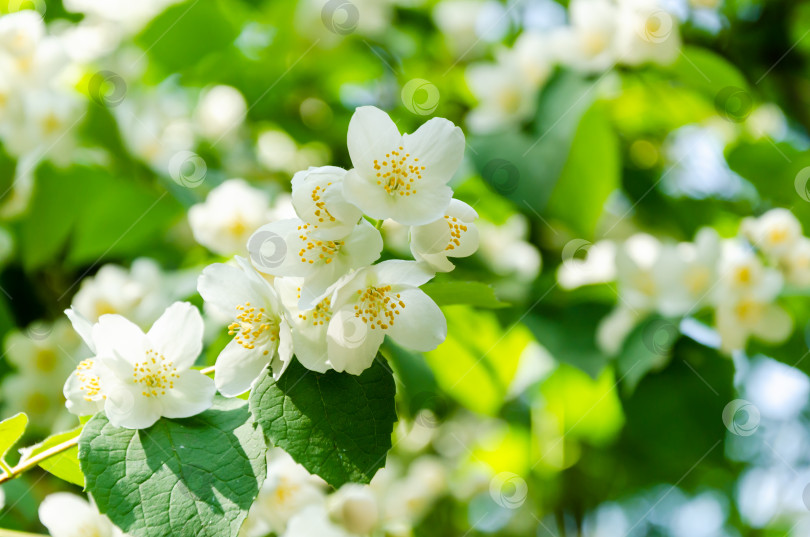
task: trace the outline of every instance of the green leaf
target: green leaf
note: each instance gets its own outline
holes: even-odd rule
[[[100,510],[125,532],[135,537],[153,537],[157,535],[218,537],[223,536],[236,537],[266,475],[266,445],[255,425],[244,400],[216,397],[213,408],[194,417],[183,419],[162,419],[148,429],[134,430],[113,427],[102,413],[98,414],[87,423],[80,437],[79,457],[87,484]]]
[[[652,370],[662,367],[670,360],[672,351],[675,343],[680,336],[678,320],[671,320],[657,316],[653,316],[645,320],[633,329],[625,340],[620,353],[616,360],[617,374],[620,377],[625,395],[630,395],[646,374]]]
[[[395,410],[395,385],[392,373],[383,359],[377,358],[372,366],[359,375],[329,371],[323,374],[307,370],[296,361],[291,364],[283,376],[277,381],[266,371],[252,391],[250,398],[251,412],[269,440],[286,451],[309,471],[320,476],[336,488],[348,482],[368,483],[377,471],[384,466],[388,450],[392,447],[391,436],[397,418]]]
[[[546,207],[546,213],[564,222],[581,237],[593,237],[597,224],[609,195],[619,187],[621,170],[618,138],[601,107],[594,106],[583,115],[576,132],[567,160],[559,177]]]
[[[494,289],[489,285],[479,282],[470,281],[466,282],[458,281],[449,281],[438,283],[427,283],[420,288],[439,306],[458,305],[460,304],[483,308],[490,308],[494,309],[508,307],[508,303],[500,301],[495,294]]]
[[[26,414],[19,413],[0,422],[0,460],[2,460],[8,452],[11,447],[19,440],[24,433],[29,420]]]
[[[78,445],[50,457],[39,463],[40,467],[59,478],[84,488],[85,482],[78,458]],[[69,431],[50,436],[42,442],[20,450],[25,460],[38,455],[56,446],[79,436],[82,430],[82,425]]]
[[[707,49],[695,46],[684,46],[678,59],[671,67],[673,74],[686,85],[703,93],[712,98],[716,97],[718,93],[729,87],[737,88],[747,92],[748,88],[748,82],[737,67],[721,56]]]

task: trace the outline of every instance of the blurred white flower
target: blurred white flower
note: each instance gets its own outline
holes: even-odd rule
[[[212,380],[197,370],[191,369],[202,349],[203,322],[199,311],[189,303],[177,302],[166,310],[146,334],[136,325],[119,315],[103,315],[92,329],[92,338],[98,358],[105,367],[100,370],[99,389],[104,398],[104,411],[113,426],[135,429],[149,428],[161,417],[176,418],[190,417],[206,410],[211,406],[216,389]]]
[[[642,320],[644,314],[621,304],[616,307],[607,315],[601,319],[597,327],[596,334],[596,342],[599,348],[606,354],[610,356],[615,356],[620,352],[625,340],[635,327]]]
[[[663,2],[656,0],[616,0],[619,8],[617,41],[618,55],[621,63],[633,66],[645,63],[653,63],[668,65],[676,60],[680,52],[681,42],[679,28],[679,22],[675,16],[664,8]]]
[[[777,260],[791,253],[802,236],[801,224],[790,210],[782,208],[775,208],[758,217],[749,217],[743,220],[741,227],[741,233],[750,240],[754,247],[772,259]]]
[[[229,179],[210,191],[205,201],[192,206],[188,212],[189,224],[196,241],[215,253],[226,256],[237,254],[245,254],[248,239],[255,230],[272,219],[274,215],[271,209],[269,197],[267,193],[250,185],[242,179]]]
[[[452,54],[461,59],[469,59],[480,55],[490,44],[501,40],[509,30],[509,20],[504,15],[504,6],[496,1],[488,0],[443,0],[435,5],[432,12],[433,21],[442,33]]]
[[[69,493],[61,492],[48,495],[41,503],[38,510],[40,522],[45,526],[52,537],[121,537],[126,535],[113,525],[106,516],[102,515],[94,504],[80,496]]]
[[[795,244],[783,257],[782,260],[784,265],[786,281],[793,285],[801,287],[806,287],[810,286],[810,239],[802,236]]]
[[[660,256],[655,266],[654,274],[659,292],[657,307],[659,313],[666,316],[679,316],[695,313],[712,300],[711,293],[717,278],[717,265],[720,253],[720,240],[715,230],[711,228],[703,228],[698,233],[693,243],[667,244],[661,248]]]
[[[431,223],[412,227],[410,231],[411,239],[410,248],[415,260],[428,263],[433,270],[444,272],[449,272],[455,268],[449,257],[466,257],[471,255],[477,250],[479,241],[478,231],[474,223],[478,216],[474,209],[460,200],[452,199],[443,217]]]
[[[464,135],[460,129],[444,118],[433,118],[422,125],[415,133],[401,135],[394,123],[386,113],[374,107],[365,106],[357,109],[352,117],[348,131],[348,149],[354,168],[348,172],[343,182],[345,198],[360,208],[366,214],[377,219],[390,218],[402,224],[411,225],[427,224],[441,217],[451,201],[452,191],[447,184],[460,166],[465,146]]]
[[[412,462],[405,475],[398,479],[392,480],[384,489],[383,523],[387,529],[404,528],[409,528],[419,523],[422,518],[435,503],[438,498],[447,491],[447,471],[443,463],[436,457],[424,454]],[[376,483],[372,482],[372,488]]]
[[[640,233],[627,239],[623,245],[618,249],[616,257],[616,272],[620,296],[624,305],[632,310],[641,312],[654,311],[661,292],[661,284],[656,280],[655,273],[660,258],[661,246],[660,241],[651,235]]]
[[[357,535],[369,535],[376,527],[380,520],[380,507],[376,496],[372,488],[366,485],[350,483],[345,485],[327,498],[327,509],[331,520],[345,528],[349,533]]]
[[[233,132],[244,121],[247,110],[247,104],[243,95],[236,89],[230,86],[220,85],[208,89],[203,92],[195,112],[196,121],[201,133],[206,137],[216,142]]]
[[[349,533],[341,527],[335,524],[329,519],[329,515],[324,506],[320,505],[312,505],[304,508],[293,516],[289,521],[287,529],[280,537],[309,537],[313,536],[324,537],[352,537]]]
[[[124,316],[144,328],[152,324],[169,304],[192,293],[194,289],[194,279],[183,273],[171,275],[163,273],[157,262],[148,258],[139,258],[134,260],[129,270],[115,264],[105,264],[94,276],[83,279],[79,290],[72,300],[71,308],[91,322],[97,321],[101,315],[113,313]]]
[[[276,129],[263,131],[258,137],[256,149],[258,162],[270,171],[291,174],[310,167],[323,165],[328,158],[329,154],[329,148],[315,142],[300,147],[290,135],[283,131]]]
[[[293,351],[289,324],[282,314],[282,307],[277,294],[272,285],[259,274],[248,260],[236,256],[237,266],[226,264],[212,264],[205,268],[198,282],[198,289],[203,299],[217,310],[221,316],[234,320],[228,327],[233,338],[218,356],[215,368],[215,380],[217,389],[226,397],[234,397],[248,390],[265,367],[269,364],[275,378],[279,378],[289,364]]]
[[[529,230],[527,218],[520,214],[513,214],[503,224],[497,225],[481,220],[477,225],[479,232],[479,253],[494,272],[504,276],[514,276],[522,281],[531,281],[539,274],[541,266],[541,258],[538,249],[527,241]]]
[[[587,72],[600,72],[611,68],[620,60],[617,48],[617,33],[619,9],[613,0],[572,0],[569,7],[570,26],[562,27],[553,31],[552,35],[555,51],[561,63],[576,70]]]
[[[575,257],[565,258],[559,266],[557,272],[557,279],[563,289],[571,290],[586,285],[610,282],[616,277],[615,259],[617,247],[613,241],[603,240],[588,246],[586,256],[582,259]],[[569,243],[576,247],[576,243]],[[586,247],[586,242],[581,245]],[[567,254],[564,248],[563,253]]]
[[[432,278],[433,274],[416,262],[389,260],[370,267],[365,267],[349,275],[337,284],[331,300],[332,316],[327,332],[329,365],[337,371],[345,371],[357,375],[371,366],[385,335],[406,348],[422,351],[434,350],[446,337],[447,325],[444,316],[438,306],[418,287]]]
[[[262,535],[271,532],[282,535],[287,528],[291,518],[297,516],[308,507],[320,506],[322,510],[325,501],[327,484],[321,479],[309,473],[305,468],[297,463],[285,452],[278,447],[269,452],[268,459],[267,478],[264,482],[257,498],[251,509],[249,518],[253,520],[259,530],[257,534]],[[316,532],[308,534],[297,534],[302,536],[323,535]]]
[[[105,21],[114,23],[119,32],[123,31],[128,34],[134,34],[142,28],[157,15],[167,7],[181,0],[141,0],[137,2],[133,2],[126,0],[107,0],[100,2],[93,0],[64,0],[64,6],[67,11],[77,13],[83,13],[87,19]]]

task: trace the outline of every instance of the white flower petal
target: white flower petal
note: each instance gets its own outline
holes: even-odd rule
[[[92,337],[92,328],[93,324],[87,319],[76,311],[71,308],[66,310],[64,312],[70,321],[75,331],[82,339],[91,351],[96,353],[95,344]]]
[[[166,390],[166,394],[160,397],[160,403],[162,407],[162,415],[169,418],[183,418],[196,415],[210,408],[213,402],[213,398],[216,392],[216,388],[213,380],[196,370],[189,370],[180,374],[179,378],[175,379],[173,388]]]
[[[413,261],[397,260],[388,260],[377,264],[371,268],[377,281],[383,284],[389,284],[395,286],[400,285],[417,287],[422,285],[434,277],[433,272],[427,267],[422,264]]]
[[[465,146],[465,139],[461,129],[445,118],[432,118],[421,126],[415,133],[403,135],[403,145],[407,152],[418,156],[420,164],[425,166],[423,173],[423,181],[446,183],[451,179],[457,170],[463,157]]]
[[[350,121],[347,136],[348,151],[354,167],[364,176],[373,176],[375,172],[373,165],[373,160],[400,145],[402,138],[396,125],[384,111],[372,106],[364,106],[356,109]]]
[[[405,289],[400,292],[400,301],[405,304],[387,331],[388,335],[399,344],[410,349],[421,351],[433,350],[446,339],[447,333],[446,319],[438,306],[422,291],[418,289]]]
[[[340,310],[333,315],[327,331],[327,343],[329,363],[335,371],[358,375],[371,366],[375,357],[384,338],[384,331],[380,329],[371,329],[354,315],[353,310]]]
[[[206,267],[198,280],[198,291],[205,301],[213,306],[226,316],[233,316],[237,306],[242,305],[246,302],[259,302],[257,292],[251,280],[244,271],[234,266],[217,263]]]
[[[143,397],[140,387],[133,385],[128,386],[122,383],[117,386],[110,386],[109,392],[104,407],[107,418],[113,426],[131,429],[143,429],[151,426],[161,417],[161,406],[156,397]]]
[[[191,368],[202,350],[202,341],[204,329],[203,319],[198,309],[187,302],[174,302],[152,326],[147,335],[155,350],[174,363],[174,366],[181,370]]]
[[[146,336],[139,327],[122,316],[115,314],[107,314],[100,317],[98,322],[92,328],[92,338],[96,345],[96,352],[102,358],[118,355],[133,365],[142,360],[149,347],[149,342]]]
[[[215,375],[214,380],[217,388],[221,394],[227,397],[235,397],[247,391],[262,371],[268,364],[275,353],[275,345],[262,348],[246,349],[233,339],[218,356],[215,366]],[[269,352],[264,354],[265,349]]]

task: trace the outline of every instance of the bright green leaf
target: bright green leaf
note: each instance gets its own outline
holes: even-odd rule
[[[24,434],[28,421],[27,415],[23,413],[19,413],[0,422],[0,459],[4,458],[9,450],[20,438]]]
[[[395,385],[392,373],[382,359],[377,359],[372,366],[359,375],[329,371],[323,374],[308,371],[295,360],[277,382],[266,371],[249,396],[251,412],[269,440],[286,451],[309,471],[320,476],[336,488],[348,482],[368,483],[374,475],[385,463],[387,451],[392,447],[391,436],[397,418],[395,410]]]
[[[425,284],[421,288],[438,306],[459,305],[468,305],[476,307],[494,309],[507,307],[510,305],[499,300],[491,286],[480,282],[468,281],[445,281],[447,282]]]
[[[78,458],[78,447],[74,446],[42,461],[39,466],[59,478],[84,488],[85,482]],[[56,446],[79,436],[82,430],[82,425],[69,431],[50,436],[40,443],[20,450],[24,458],[28,459]]]
[[[134,430],[113,427],[103,414],[98,414],[88,422],[80,437],[79,456],[87,484],[100,510],[125,532],[135,537],[152,537],[158,535],[209,537],[236,536],[266,475],[266,445],[243,400],[216,398],[212,408],[194,417],[185,419],[162,419],[148,429]]]

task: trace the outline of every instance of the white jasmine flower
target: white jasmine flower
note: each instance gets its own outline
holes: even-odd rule
[[[618,0],[619,9],[617,43],[619,57],[622,63],[629,65],[638,65],[649,62],[664,65],[668,65],[676,60],[680,52],[681,40],[677,20],[674,15],[663,9],[662,4],[657,0]]]
[[[215,381],[217,389],[226,397],[234,397],[248,390],[253,382],[259,377],[263,369],[269,364],[275,378],[279,378],[291,360],[293,350],[289,324],[282,314],[282,308],[277,294],[269,282],[261,276],[246,259],[236,256],[237,266],[225,264],[212,264],[205,268],[198,282],[198,290],[205,301],[211,304],[221,315],[234,320],[229,326],[229,334],[235,336],[218,356],[215,367]]]
[[[331,239],[345,237],[353,230],[362,216],[362,212],[355,206],[346,201],[343,195],[343,181],[347,171],[331,165],[317,168],[313,167],[295,174],[292,179],[292,202],[298,216],[305,222],[309,223],[319,238]]]
[[[716,232],[711,228],[703,228],[696,236],[694,243],[683,243],[676,245],[666,245],[662,247],[659,260],[655,264],[654,274],[659,291],[658,304],[658,311],[667,316],[678,316],[694,313],[711,300],[710,292],[714,286],[717,276],[717,266],[720,250],[720,241]]]
[[[615,3],[608,0],[572,0],[568,7],[571,26],[561,28],[554,33],[555,44],[562,62],[573,69],[585,72],[599,72],[611,68],[618,60],[616,45],[616,36],[619,12]]]
[[[247,110],[247,106],[244,96],[236,89],[230,86],[220,85],[207,89],[202,95],[195,114],[198,126],[202,134],[215,142],[224,137],[241,125],[244,120]]]
[[[447,330],[446,320],[438,306],[418,287],[432,278],[433,274],[416,262],[392,260],[358,270],[337,285],[331,300],[332,316],[327,332],[327,339],[329,362],[333,369],[359,375],[371,365],[386,334],[400,345],[414,350],[425,351],[434,349],[446,338]]]
[[[343,528],[333,523],[329,518],[328,513],[323,505],[317,505],[306,507],[297,513],[290,520],[286,530],[280,537],[310,537],[316,535],[319,537],[353,537]]]
[[[788,254],[793,248],[802,236],[801,224],[792,212],[783,208],[779,208],[770,210],[757,218],[745,218],[741,226],[741,232],[752,242],[754,247],[760,250],[772,259],[778,259]]]
[[[11,331],[5,339],[4,348],[4,357],[12,365],[16,367],[19,373],[39,378],[41,382],[49,384],[53,381],[60,385],[66,374],[74,367],[74,357],[81,349],[81,342],[76,336],[68,323],[61,319],[51,323],[39,321],[32,323],[25,331],[15,330]]]
[[[359,535],[367,535],[375,529],[380,519],[380,507],[376,496],[370,486],[350,483],[343,486],[328,498],[327,507],[330,518],[333,522],[339,524],[352,534]]]
[[[353,228],[349,234],[339,238],[321,239],[316,227],[299,219],[288,219],[267,224],[258,229],[249,240],[252,261],[262,272],[275,276],[286,276],[303,277],[305,281],[301,293],[302,307],[307,308],[335,282],[350,270],[368,265],[378,259],[383,247],[382,237],[377,229],[367,221],[363,220]]]
[[[443,217],[429,224],[412,227],[410,232],[411,236],[411,252],[416,260],[425,262],[437,271],[448,272],[454,269],[453,263],[449,261],[447,257],[466,257],[471,255],[478,249],[478,231],[473,222],[479,217],[474,209],[460,200],[452,199],[450,204]]]
[[[285,277],[275,279],[274,283],[284,307],[286,318],[292,329],[292,342],[296,358],[305,368],[322,373],[330,369],[326,338],[327,330],[332,313],[331,306],[331,297],[327,295],[319,300],[311,309],[303,310],[299,308],[302,287],[305,281],[301,278]]]
[[[470,65],[465,72],[465,79],[472,94],[476,97],[478,104],[468,115],[466,119],[467,124],[472,131],[480,133],[488,133],[512,126],[530,118],[535,113],[537,97],[537,86],[531,82],[517,66],[510,62],[500,62],[496,63],[480,63]]]
[[[563,289],[570,290],[586,285],[605,283],[612,281],[616,278],[615,259],[617,247],[613,241],[603,240],[589,246],[584,242],[580,245],[588,246],[587,253],[583,259],[572,257],[564,260],[559,266],[557,272],[557,278],[560,285]],[[563,253],[575,254],[576,252],[567,252],[564,248]],[[573,248],[578,245],[572,242]]]
[[[80,336],[94,356],[84,359],[80,362],[64,384],[63,393],[65,398],[68,411],[79,416],[93,415],[104,409],[106,393],[102,391],[102,376],[107,376],[111,374],[96,354],[96,347],[93,337],[93,324],[76,311],[69,309],[64,312],[70,320],[76,333]]]
[[[539,252],[535,246],[527,241],[529,231],[527,218],[520,214],[514,214],[508,218],[506,222],[501,225],[495,225],[488,222],[482,221],[477,224],[480,236],[479,254],[494,272],[504,276],[513,275],[522,281],[531,281],[538,275],[542,262]]]
[[[146,334],[136,325],[119,315],[103,315],[92,329],[92,337],[99,359],[109,373],[100,375],[100,392],[106,395],[104,410],[111,424],[118,427],[140,429],[150,427],[161,417],[182,418],[199,414],[210,407],[215,393],[214,382],[197,370],[191,369],[202,348],[203,320],[198,310],[189,303],[179,302],[169,307]]]
[[[777,296],[782,289],[783,277],[776,269],[765,267],[761,260],[752,249],[733,239],[722,244],[719,266],[719,282],[716,300],[721,303],[731,297],[737,297],[745,295],[752,295],[765,300],[771,300]]]
[[[423,124],[415,133],[402,135],[386,113],[374,107],[366,106],[357,109],[352,117],[348,131],[348,148],[354,169],[349,171],[344,180],[344,194],[347,200],[357,206],[366,214],[377,219],[390,218],[408,226],[426,224],[440,218],[450,202],[452,191],[447,185],[461,163],[465,145],[464,136],[461,130],[444,118],[433,118]]]
[[[226,256],[245,253],[247,240],[255,230],[270,220],[272,216],[269,197],[264,191],[253,187],[242,179],[230,179],[210,191],[205,201],[191,207],[188,212],[189,222],[195,240],[215,253]]]
[[[785,275],[786,281],[793,285],[801,287],[806,287],[810,286],[810,239],[802,237],[796,243],[787,253],[783,258],[783,262],[785,270]]]
[[[781,343],[791,334],[794,327],[792,317],[782,308],[771,302],[775,297],[765,297],[752,294],[731,297],[718,304],[715,314],[716,328],[721,337],[721,348],[728,352],[745,349],[746,343],[750,336],[772,344]]]
[[[289,521],[308,506],[322,506],[325,500],[326,483],[318,477],[310,474],[304,467],[294,461],[291,456],[279,448],[275,448],[268,454],[268,465],[267,478],[264,482],[257,498],[251,509],[250,517],[267,528],[265,533],[271,532],[282,535],[287,528]],[[322,535],[316,532],[308,535]]]
[[[112,524],[109,519],[100,513],[94,504],[75,494],[61,492],[48,495],[39,506],[39,520],[48,530],[49,534],[53,537],[117,537],[125,535]]]
[[[649,235],[640,233],[629,238],[618,251],[616,257],[616,272],[621,299],[628,308],[641,311],[650,311],[655,310],[661,290],[660,285],[655,276],[656,264],[660,257],[661,245],[657,239]]]
[[[616,356],[621,350],[625,340],[639,322],[645,315],[622,304],[620,304],[599,321],[596,332],[596,342],[599,348],[606,354],[610,356]]]

